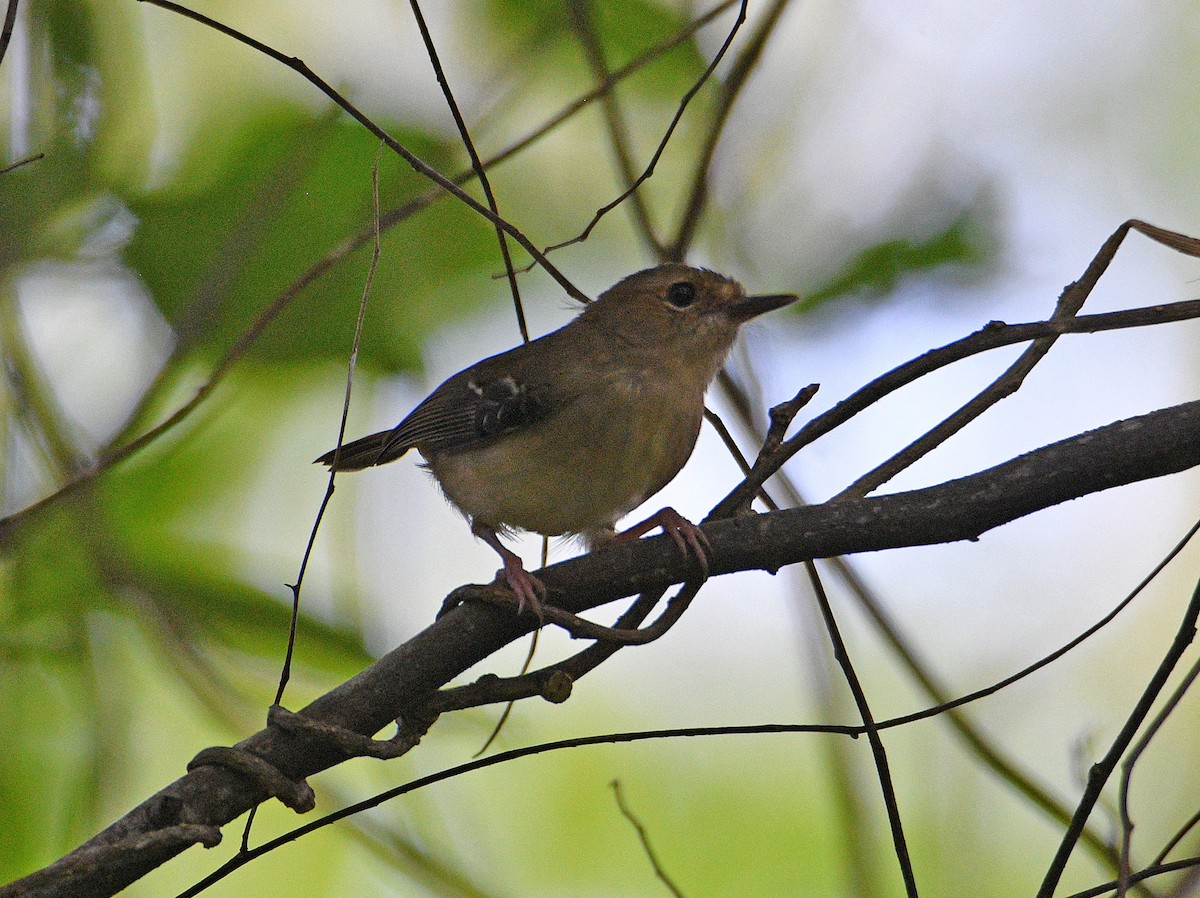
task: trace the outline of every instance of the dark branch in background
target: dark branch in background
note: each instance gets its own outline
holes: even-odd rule
[[[0,28],[0,65],[2,63],[8,48],[14,28],[16,15],[18,10],[19,0],[9,0],[2,28]],[[21,162],[9,168],[0,171],[1,174],[25,162]]]
[[[1121,762],[1121,776],[1118,795],[1119,817],[1121,824],[1120,870],[1118,898],[1125,898],[1130,883],[1133,822],[1129,809],[1129,792],[1134,768],[1146,749],[1200,675],[1200,659],[1192,666],[1142,735]]]
[[[569,240],[547,247],[546,252],[563,248],[586,240],[594,228],[605,215],[623,202],[649,178],[653,175],[655,168],[689,104],[692,99],[708,80],[724,56],[745,19],[747,0],[741,0],[737,18],[721,47],[697,82],[687,91],[681,100],[674,116],[646,168],[623,193],[598,210],[583,231]]]
[[[708,193],[707,187],[709,170],[718,144],[731,111],[759,60],[767,41],[774,31],[790,0],[776,0],[763,15],[755,30],[735,61],[723,84],[717,107],[704,149],[697,160],[687,203],[679,224],[677,236],[666,249],[666,258],[671,261],[683,261],[695,237],[695,232],[707,201]]]
[[[712,543],[711,564],[714,575],[755,568],[776,571],[787,564],[808,559],[975,538],[990,529],[1043,508],[1115,486],[1174,473],[1200,464],[1200,401],[1131,418],[1048,446],[985,471],[927,489],[872,498],[848,500],[715,522],[704,528]],[[0,889],[0,896],[109,896],[202,838],[212,842],[219,827],[265,799],[264,789],[242,774],[219,766],[200,766],[149,799],[85,845],[39,873]],[[453,610],[357,676],[313,702],[300,714],[313,722],[369,736],[396,718],[417,719],[438,688],[534,626],[506,610],[472,602]],[[575,614],[625,596],[667,587],[688,578],[691,567],[666,537],[615,546],[539,571],[555,603]],[[345,752],[330,743],[272,726],[240,742],[239,746],[296,781],[345,760]]]
[[[34,155],[20,160],[0,169],[0,175],[6,174],[31,163],[39,161],[45,157],[45,153],[38,153]]]
[[[1200,811],[1197,811],[1186,821],[1164,845],[1148,866],[1155,867],[1165,862],[1167,858],[1179,844],[1200,822]]]
[[[1193,871],[1200,866],[1200,857],[1194,857],[1169,863],[1153,864],[1131,876],[1129,880],[1131,884],[1138,884],[1157,876],[1169,873],[1187,870]],[[1073,893],[1065,898],[1096,898],[1115,892],[1119,885],[1118,881],[1110,881],[1083,891]],[[1175,891],[1171,895],[1181,895],[1184,893]]]
[[[885,749],[863,688],[854,669],[825,590],[812,561],[808,560],[805,564],[832,647],[834,657],[842,671],[853,698],[869,741],[884,799],[895,852],[908,898],[918,898],[918,891]]]
[[[627,191],[624,195],[629,201],[636,228],[658,256],[662,257],[662,248],[650,218],[648,206],[641,192],[637,191],[638,177],[633,159],[631,142],[627,126],[617,101],[615,91],[607,91],[599,98],[612,148],[622,181]],[[589,12],[590,0],[569,0],[567,5],[570,19],[597,84],[606,82],[611,76],[604,57],[603,48],[595,31]]]

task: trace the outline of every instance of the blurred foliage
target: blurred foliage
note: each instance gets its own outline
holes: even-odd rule
[[[999,243],[994,231],[995,219],[992,204],[982,197],[938,232],[923,238],[900,237],[869,246],[858,252],[827,285],[803,296],[795,309],[802,314],[821,305],[848,298],[885,300],[904,278],[942,272],[976,272],[994,257]]]
[[[140,222],[124,258],[139,273],[186,348],[196,347],[209,359],[228,348],[271,300],[338,244],[364,233],[371,219],[371,173],[379,142],[356,123],[332,116],[317,121],[295,109],[280,109],[249,125],[216,162],[202,156],[188,159],[179,179],[166,188],[132,198],[128,205]],[[471,292],[446,292],[466,277],[484,278],[494,270],[495,235],[487,223],[460,204],[439,203],[422,214],[418,222],[392,229],[383,237],[383,263],[375,275],[372,327],[363,333],[359,361],[382,372],[417,368],[424,337],[447,318],[474,310]],[[345,359],[370,257],[369,241],[302,294],[255,344],[253,353],[280,363]],[[400,204],[425,187],[408,166],[387,153],[379,165],[381,212]],[[417,155],[443,170],[453,163],[455,149],[413,129],[392,128],[388,131]]]
[[[486,32],[502,42],[506,55],[519,56],[531,74],[578,80],[581,86],[591,82],[567,4],[557,0],[486,0],[481,23]],[[667,40],[686,26],[689,20],[678,6],[674,8],[646,0],[608,0],[587,6],[589,18],[599,40],[610,70],[620,68],[650,47]],[[694,43],[686,42],[675,51],[657,60],[629,84],[640,99],[664,99],[674,103],[701,75],[707,64]]]
[[[142,797],[135,723],[169,697],[173,708],[187,697],[215,713],[196,727],[212,743],[242,737],[229,722],[266,704],[274,679],[247,673],[278,664],[287,631],[286,589],[266,590],[246,570],[266,563],[237,542],[245,500],[270,466],[288,418],[279,411],[303,402],[315,371],[334,381],[342,376],[369,261],[369,240],[303,291],[255,342],[233,378],[187,423],[80,492],[0,535],[0,728],[11,742],[0,758],[0,879],[5,881],[49,861]],[[34,41],[51,65],[35,71],[33,145],[47,157],[0,178],[0,312],[17,319],[16,284],[31,266],[70,260],[133,273],[175,335],[176,347],[160,380],[145,387],[138,424],[170,410],[284,290],[329,253],[369,229],[376,140],[347,118],[274,101],[249,108],[229,131],[196,137],[162,182],[148,183],[144,173],[156,138],[154,116],[137,105],[153,93],[146,52],[126,10],[64,0],[29,2]],[[418,369],[423,343],[435,330],[499,294],[483,288],[499,266],[492,227],[459,204],[441,201],[385,234],[359,359],[369,376]],[[486,51],[511,61],[531,83],[550,77],[585,89],[592,81],[561,2],[493,0],[476,11],[476,26],[496,38]],[[922,243],[900,236],[864,250],[811,304],[865,290],[884,291],[906,272],[980,263],[986,254],[963,217]],[[334,612],[301,621],[299,663],[303,674],[326,686],[346,679],[370,661],[356,616],[333,602]],[[636,0],[594,4],[594,24],[613,68],[685,25],[680,8]],[[668,106],[696,80],[706,63],[695,43],[686,43],[621,88],[635,100]],[[450,132],[436,133],[416,114],[386,125],[397,138],[443,172],[461,169],[465,157]],[[387,153],[379,164],[381,208],[388,210],[421,193],[427,186],[406,166]],[[9,433],[52,428],[56,416],[33,417],[9,383],[1,407]],[[300,555],[308,522],[290,522],[276,537]],[[572,171],[594,169],[597,147],[573,146]],[[60,482],[70,476],[54,458],[40,458],[41,474]],[[221,694],[221,677],[255,684],[248,694]],[[562,174],[530,166],[518,175],[530,185]],[[180,771],[190,746],[173,747],[166,769]],[[10,464],[6,496],[27,493]],[[97,402],[104,399],[105,371],[95,371]],[[521,221],[520,196],[505,211]]]

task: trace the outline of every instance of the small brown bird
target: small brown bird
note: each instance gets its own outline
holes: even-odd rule
[[[501,542],[498,535],[518,528],[549,536],[581,535],[591,549],[617,538],[633,538],[659,526],[708,571],[703,532],[669,507],[618,536],[615,523],[670,482],[690,457],[701,427],[706,389],[729,353],[741,323],[796,300],[794,295],[748,296],[738,282],[708,270],[669,263],[628,276],[604,293],[566,327],[474,364],[444,381],[395,428],[358,439],[316,460],[345,472],[391,462],[416,447],[451,503],[468,517],[472,530],[499,554],[505,567],[497,574],[517,595],[519,613],[528,607],[540,614],[545,588]]]

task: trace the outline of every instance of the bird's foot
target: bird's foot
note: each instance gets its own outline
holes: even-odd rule
[[[515,595],[518,605],[517,611],[518,616],[530,609],[544,624],[543,602],[547,594],[547,589],[544,583],[525,569],[520,558],[511,552],[503,555],[504,567],[498,571],[494,582],[498,585],[505,586]]]
[[[635,539],[656,528],[661,528],[664,534],[670,537],[685,556],[690,555],[696,559],[705,578],[709,575],[708,552],[711,548],[710,541],[699,526],[686,519],[673,508],[668,506],[641,522],[615,535],[613,542]]]
[[[540,580],[525,570],[521,558],[505,546],[500,540],[494,528],[477,521],[472,521],[472,532],[487,543],[502,559],[504,567],[498,571],[494,581],[496,585],[507,586],[514,594],[518,603],[518,615],[523,614],[527,608],[537,616],[540,622],[544,623],[543,601],[547,595],[547,588]]]

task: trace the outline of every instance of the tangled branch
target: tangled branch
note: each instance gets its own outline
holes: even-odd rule
[[[996,527],[1039,510],[1106,489],[1200,466],[1200,404],[1199,400],[1125,420],[1049,445],[979,473],[924,489],[872,498],[839,500],[818,505],[716,521],[704,526],[712,544],[710,559],[714,575],[757,569],[773,571],[807,559],[974,539]],[[203,765],[191,770],[75,851],[41,871],[0,889],[0,896],[109,896],[198,841],[215,842],[216,829],[269,797],[267,788],[244,772],[220,765]],[[533,629],[534,623],[488,604],[472,602],[460,605],[352,679],[312,702],[298,715],[318,726],[369,738],[393,720],[418,721],[441,687],[503,646]],[[667,538],[654,538],[623,544],[548,567],[539,572],[556,605],[575,614],[624,597],[663,589],[685,581],[693,571]],[[299,729],[271,726],[240,742],[237,748],[260,759],[295,783],[347,759],[346,747]],[[411,733],[402,741],[408,748],[417,742]]]

